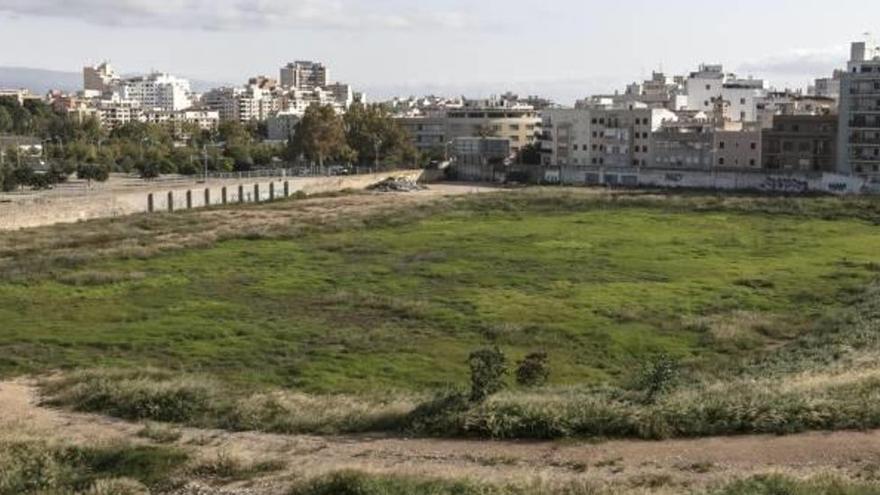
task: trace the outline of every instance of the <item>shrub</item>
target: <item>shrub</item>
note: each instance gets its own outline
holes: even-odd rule
[[[475,402],[481,402],[490,396],[504,389],[504,377],[507,373],[507,362],[506,357],[498,347],[490,349],[484,349],[472,352],[469,357],[468,361],[471,373],[471,388],[470,401]]]
[[[529,387],[538,387],[546,384],[549,378],[550,373],[549,360],[546,352],[541,351],[532,353],[528,355],[522,360],[518,364],[516,372],[516,381],[520,386]]]
[[[671,389],[678,374],[679,368],[679,363],[669,356],[665,354],[661,354],[647,365],[643,370],[639,382],[639,388],[644,392],[646,402],[651,403],[655,403],[659,397]]]

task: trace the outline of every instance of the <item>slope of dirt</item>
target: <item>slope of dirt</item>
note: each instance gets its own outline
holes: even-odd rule
[[[284,492],[294,479],[345,469],[354,469],[369,472],[456,478],[464,477],[499,483],[545,483],[590,482],[615,488],[641,490],[651,487],[669,493],[711,486],[755,474],[782,473],[797,477],[813,476],[828,472],[845,478],[862,479],[877,476],[880,464],[880,432],[810,433],[785,437],[751,436],[653,442],[637,441],[614,441],[602,443],[568,442],[495,442],[394,438],[375,436],[326,437],[239,433],[185,428],[178,444],[207,459],[223,454],[249,460],[282,460],[289,466],[287,470],[257,481],[250,481],[224,487],[224,493],[276,494]],[[149,442],[137,436],[143,425],[98,416],[51,409],[40,405],[38,391],[33,383],[23,380],[0,382],[0,434],[31,436],[83,444],[107,441]],[[219,493],[216,486],[210,493]]]

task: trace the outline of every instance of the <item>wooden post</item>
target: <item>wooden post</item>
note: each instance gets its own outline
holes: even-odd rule
[[[260,202],[260,188],[258,183],[254,185],[254,202]]]
[[[191,190],[187,190],[186,195],[186,209],[192,209],[192,192]]]
[[[210,206],[211,201],[210,200],[210,190],[211,189],[207,188],[204,191],[204,206]]]
[[[147,199],[147,210],[149,213],[153,213],[154,209],[154,197],[153,193],[149,193]]]
[[[288,197],[289,197],[289,181],[285,181],[283,187],[283,193],[285,198]]]
[[[269,199],[270,201],[274,201],[275,197],[275,187],[274,182],[270,182],[269,187]]]
[[[167,208],[169,212],[173,212],[174,210],[174,202],[173,191],[169,191],[167,195]]]
[[[227,189],[224,185],[221,190],[221,201],[223,205],[226,205],[227,203]]]
[[[238,202],[243,204],[245,200],[244,195],[244,186],[239,184],[238,189]]]

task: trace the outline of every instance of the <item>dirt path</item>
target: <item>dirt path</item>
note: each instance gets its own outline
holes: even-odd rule
[[[238,492],[242,487],[231,486],[232,493],[281,494],[293,478],[347,469],[371,472],[458,478],[466,477],[500,483],[565,483],[575,481],[640,491],[649,487],[672,493],[685,489],[710,486],[751,475],[778,472],[798,477],[806,477],[828,472],[847,478],[863,478],[877,475],[880,468],[880,432],[813,433],[784,437],[750,436],[655,442],[635,441],[614,441],[596,444],[577,442],[504,442],[435,440],[358,436],[333,438],[228,432],[187,428],[177,443],[207,458],[223,453],[245,459],[273,459],[285,461],[291,468],[288,472],[274,474],[256,484],[249,482],[247,492]],[[24,380],[0,382],[0,434],[33,436],[80,443],[112,441],[149,442],[136,436],[144,425],[93,415],[66,412],[40,406],[36,386]]]

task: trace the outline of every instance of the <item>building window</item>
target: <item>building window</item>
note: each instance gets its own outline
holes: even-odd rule
[[[757,143],[753,142],[750,144],[750,148],[753,150],[756,150],[757,148]]]
[[[720,165],[724,165],[725,163],[725,159],[722,157],[718,159],[718,164]]]

